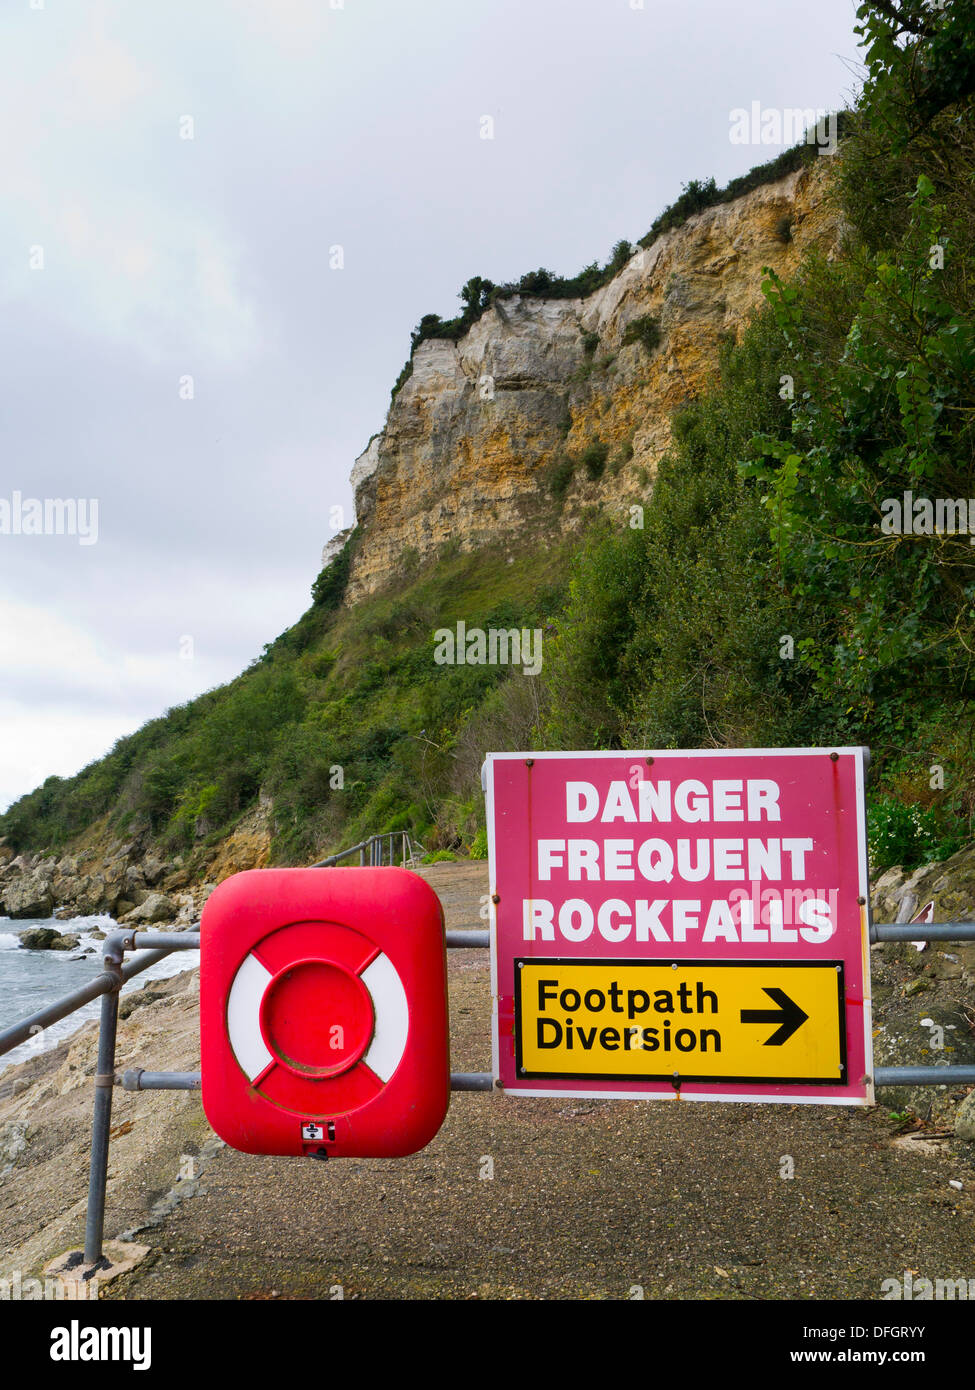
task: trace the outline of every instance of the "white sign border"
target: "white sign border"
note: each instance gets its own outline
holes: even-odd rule
[[[799,748],[729,748],[709,750],[648,749],[499,752],[486,754],[480,775],[485,796],[490,890],[489,903],[492,1069],[494,1088],[506,1095],[530,1097],[700,1102],[728,1102],[823,1105],[863,1108],[875,1105],[872,1021],[872,994],[870,964],[870,903],[865,812],[865,773],[869,760],[869,749],[862,746]],[[500,1081],[497,922],[495,898],[497,894],[493,767],[496,762],[553,759],[623,759],[708,758],[752,756],[828,756],[832,753],[853,756],[855,768],[859,894],[865,905],[861,910],[861,952],[862,958],[864,1057],[867,1096],[823,1097],[807,1093],[791,1095],[715,1094],[667,1092],[639,1094],[629,1091],[501,1088]]]

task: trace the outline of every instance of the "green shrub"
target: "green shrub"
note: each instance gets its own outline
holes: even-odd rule
[[[652,353],[659,345],[661,338],[661,332],[659,322],[653,315],[645,315],[634,319],[628,324],[624,332],[622,342],[624,346],[634,343],[639,343],[648,353]]]
[[[610,463],[610,470],[613,475],[618,474],[623,467],[631,461],[634,455],[634,446],[632,441],[628,440],[621,447]]]
[[[401,388],[412,375],[413,371],[413,361],[411,355],[402,368],[391,390],[391,400],[395,400],[398,393]]]
[[[548,469],[545,481],[549,492],[553,499],[561,504],[564,500],[574,477],[576,462],[570,455],[566,454],[559,457]]]
[[[869,806],[867,819],[869,860],[872,873],[877,875],[896,865],[908,869],[948,858],[963,846],[963,837],[943,828],[940,817],[933,807],[923,808],[898,801],[886,794]]]
[[[320,572],[312,587],[312,597],[315,608],[327,612],[332,611],[340,606],[346,589],[351,568],[352,552],[352,543],[350,538],[339,553],[326,568]]]
[[[609,445],[598,440],[589,444],[581,455],[581,461],[585,467],[591,480],[597,480],[602,476],[609,454]]]
[[[582,337],[583,349],[587,356],[592,357],[599,346],[600,340],[599,334],[595,332],[583,332]]]

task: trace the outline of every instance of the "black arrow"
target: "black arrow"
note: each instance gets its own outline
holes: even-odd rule
[[[774,1023],[780,1025],[774,1033],[765,1041],[764,1045],[781,1045],[789,1039],[807,1019],[808,1015],[781,989],[763,987],[763,991],[780,1007],[776,1010],[742,1010],[740,1015],[742,1023]]]

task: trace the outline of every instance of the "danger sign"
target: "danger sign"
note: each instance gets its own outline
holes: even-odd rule
[[[862,749],[490,755],[485,766],[493,916],[494,1069],[505,1090],[521,1093],[872,1103],[866,866]]]

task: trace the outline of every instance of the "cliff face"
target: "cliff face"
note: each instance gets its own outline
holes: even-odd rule
[[[700,391],[716,363],[719,344],[726,335],[738,337],[760,298],[763,266],[789,277],[809,249],[832,250],[841,235],[840,219],[827,200],[828,158],[752,192],[739,200],[704,211],[635,255],[610,283],[584,300],[549,300],[517,296],[497,302],[460,341],[426,340],[414,354],[413,373],[394,398],[383,432],[373,438],[353,470],[358,532],[347,602],[380,588],[396,575],[409,552],[428,558],[450,540],[467,550],[488,540],[575,527],[583,506],[617,507],[646,493],[669,437],[669,418],[674,408]],[[562,509],[553,508],[546,474],[567,459],[577,459],[598,444],[592,468],[576,466]],[[652,317],[660,338],[623,342],[628,325]]]

